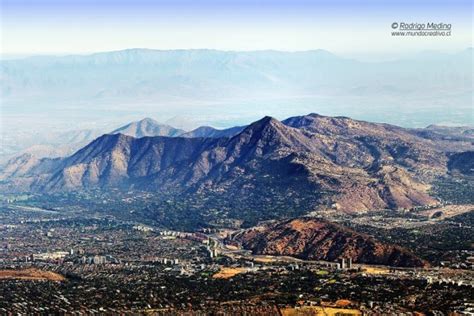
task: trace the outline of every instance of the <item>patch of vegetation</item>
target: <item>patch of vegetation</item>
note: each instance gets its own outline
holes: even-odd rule
[[[474,178],[470,177],[445,177],[439,179],[433,183],[431,194],[447,202],[455,204],[470,204],[474,203]]]

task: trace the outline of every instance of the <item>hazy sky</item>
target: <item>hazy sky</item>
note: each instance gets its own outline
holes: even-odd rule
[[[0,0],[1,6],[2,55],[13,55],[85,53],[138,47],[162,49],[187,48],[210,48],[228,50],[259,50],[264,49],[293,50],[326,49],[339,54],[370,55],[408,53],[423,50],[461,50],[472,45],[472,4],[470,0],[423,1],[393,0],[384,1],[374,0],[357,1],[329,0],[306,1],[302,0],[207,0],[203,1],[179,0],[159,1],[127,0],[118,1],[106,0],[51,0]],[[448,38],[433,37],[397,38],[390,36],[392,22],[441,23],[452,23],[452,36]]]

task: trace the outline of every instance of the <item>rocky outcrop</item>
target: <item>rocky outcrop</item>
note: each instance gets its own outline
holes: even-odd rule
[[[401,267],[421,267],[429,264],[410,252],[400,247],[380,242],[366,235],[361,234],[340,225],[316,218],[303,217],[270,224],[250,229],[234,237],[243,244],[244,248],[252,250],[253,254],[291,256],[308,260],[317,260],[334,261],[340,258],[352,258],[353,262],[357,263],[376,264]]]

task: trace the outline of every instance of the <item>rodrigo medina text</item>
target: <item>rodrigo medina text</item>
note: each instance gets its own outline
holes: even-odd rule
[[[446,31],[450,31],[452,27],[452,25],[448,23],[436,23],[432,22],[428,23],[411,23],[402,22],[398,23],[398,29],[401,30],[433,30]]]

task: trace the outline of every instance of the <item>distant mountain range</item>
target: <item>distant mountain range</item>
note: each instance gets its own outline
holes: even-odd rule
[[[98,129],[80,129],[61,132],[45,131],[41,131],[34,133],[23,135],[17,135],[15,139],[6,134],[2,135],[5,146],[0,149],[0,164],[6,160],[24,155],[30,155],[36,158],[46,158],[64,157],[70,155],[96,138],[105,133]]]
[[[16,144],[17,148],[11,148],[8,152],[0,153],[0,161],[15,160],[21,156],[25,159],[30,156],[35,159],[65,157],[70,155],[90,142],[99,136],[106,133],[113,134],[121,134],[139,138],[149,136],[153,136],[186,137],[190,138],[199,137],[207,137],[216,138],[233,136],[242,131],[244,127],[233,127],[221,130],[208,126],[201,126],[191,131],[187,131],[164,124],[150,118],[145,118],[141,120],[132,122],[118,128],[110,132],[102,131],[98,129],[92,130],[75,130],[63,132],[32,135],[25,140],[25,144]]]
[[[329,117],[313,114],[304,116],[292,117],[281,122],[271,117],[266,117],[245,127],[238,127],[220,132],[223,137],[216,137],[215,129],[201,128],[184,137],[147,136],[139,138],[118,134],[106,134],[96,139],[69,157],[53,159],[19,159],[7,165],[3,173],[3,189],[48,192],[97,188],[106,190],[110,188],[137,189],[155,192],[194,193],[218,192],[223,195],[231,193],[232,199],[247,198],[249,194],[262,191],[275,192],[282,196],[288,195],[296,200],[303,197],[317,197],[314,207],[329,207],[343,211],[360,211],[389,208],[404,208],[435,203],[436,199],[429,195],[430,182],[449,172],[451,152],[463,153],[474,150],[472,135],[468,134],[458,139],[453,137],[454,130],[448,129],[452,139],[448,142],[432,134],[385,124],[370,123],[343,117]],[[147,119],[119,129],[139,136],[156,133],[179,133],[175,128],[159,126],[154,121]]]
[[[180,137],[193,138],[200,137],[211,138],[230,137],[235,135],[242,131],[246,126],[239,126],[221,130],[208,126],[202,126],[188,132],[184,130],[175,128],[166,124],[160,123],[150,118],[146,118],[139,121],[132,122],[113,131],[109,134],[122,134],[138,138],[150,136],[150,137],[157,136]]]
[[[145,119],[135,122],[130,123],[111,132],[111,134],[122,134],[138,138],[150,136],[167,136],[171,137],[178,136],[186,132],[180,129],[173,128],[172,126],[161,124],[154,120],[150,118],[145,118]]]
[[[428,52],[405,59],[388,62],[367,63],[340,57],[324,50],[305,51],[301,52],[263,51],[244,52],[208,50],[173,50],[129,49],[121,51],[98,53],[89,55],[29,57],[25,59],[1,61],[2,98],[26,97],[31,96],[37,100],[50,95],[98,99],[118,97],[122,100],[133,97],[160,95],[165,96],[197,97],[211,94],[228,96],[255,94],[264,95],[270,92],[282,94],[308,93],[352,93],[363,95],[368,93],[409,94],[419,93],[418,86],[429,87],[434,85],[444,89],[472,89],[472,84],[464,78],[472,75],[468,66],[472,61],[472,48],[455,54],[445,54]]]
[[[0,94],[3,112],[9,114],[3,123],[17,127],[21,119],[40,109],[49,114],[41,122],[64,122],[72,118],[66,124],[86,123],[91,120],[100,121],[109,116],[119,117],[125,113],[167,113],[167,118],[187,115],[199,117],[203,125],[221,126],[236,107],[240,110],[233,115],[239,123],[248,118],[256,119],[255,113],[269,113],[278,117],[313,111],[336,114],[340,113],[361,119],[388,122],[405,126],[425,126],[431,123],[452,122],[458,124],[472,124],[473,117],[463,114],[471,110],[473,93],[472,68],[472,48],[451,54],[426,52],[391,61],[377,62],[363,62],[339,56],[324,50],[304,51],[300,52],[264,51],[168,50],[128,49],[123,51],[105,52],[88,55],[56,56],[42,56],[0,61]],[[31,125],[36,124],[33,116]]]

